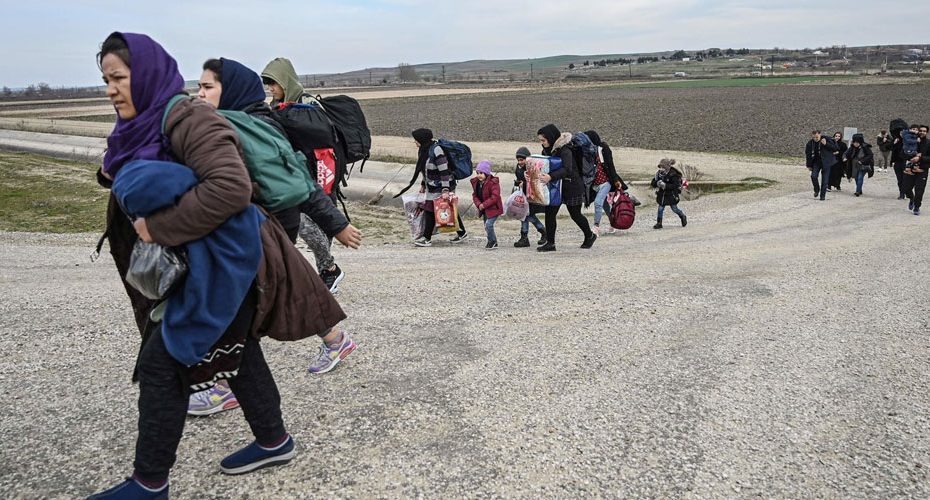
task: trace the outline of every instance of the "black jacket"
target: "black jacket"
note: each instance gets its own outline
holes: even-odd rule
[[[807,143],[806,150],[806,160],[808,169],[814,167],[816,158],[815,157],[818,153],[823,167],[828,168],[833,167],[838,160],[833,154],[838,148],[835,142],[832,138],[826,138],[826,144],[820,144],[812,139]]]
[[[890,134],[884,136],[878,135],[876,138],[876,143],[879,148],[880,152],[891,151],[893,143],[893,139]]]
[[[862,144],[859,148],[849,147],[844,154],[844,159],[848,164],[852,175],[857,175],[858,171],[864,167],[865,170],[870,170],[870,167],[874,167],[874,155],[870,144]],[[856,164],[858,161],[858,167]]]
[[[673,206],[678,204],[680,200],[680,195],[682,188],[682,177],[676,169],[672,169],[667,172],[658,171],[651,182],[652,187],[657,188],[656,199],[657,204],[661,206]],[[660,180],[665,183],[665,187],[660,189],[659,185]]]
[[[919,150],[921,157],[919,164],[921,169],[925,171],[925,175],[928,170],[930,170],[930,140],[922,139],[919,145]]]
[[[571,139],[570,134],[565,133],[555,144],[556,148],[543,148],[543,155],[557,156],[561,158],[562,162],[562,168],[550,174],[552,180],[562,180],[561,189],[563,204],[570,205],[582,205],[585,197],[585,186],[582,180],[574,159],[574,154],[571,147],[568,143]]]

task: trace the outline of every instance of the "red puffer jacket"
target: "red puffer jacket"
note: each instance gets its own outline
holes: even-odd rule
[[[496,217],[503,214],[503,203],[501,198],[499,178],[495,176],[491,175],[482,183],[482,188],[479,194],[478,187],[479,181],[477,176],[471,179],[471,183],[473,188],[473,201],[480,214],[488,218]],[[479,208],[483,203],[484,209]]]

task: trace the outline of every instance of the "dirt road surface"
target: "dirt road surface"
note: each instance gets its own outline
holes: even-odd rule
[[[585,496],[722,498],[745,497],[807,498],[926,497],[930,494],[930,409],[928,297],[928,216],[914,217],[894,198],[893,175],[879,172],[867,185],[865,198],[852,198],[848,185],[824,202],[815,200],[801,173],[768,190],[702,198],[683,204],[691,223],[683,229],[671,213],[662,231],[651,230],[653,208],[642,210],[632,231],[601,237],[592,250],[580,250],[581,235],[568,221],[561,222],[555,254],[513,248],[515,229],[501,229],[499,251],[485,252],[478,221],[469,220],[472,238],[461,247],[440,241],[427,250],[375,240],[359,251],[335,251],[347,274],[338,297],[351,318],[344,324],[355,334],[360,348],[333,372],[316,378],[305,371],[317,347],[312,343],[262,343],[282,393],[285,419],[300,448],[293,464],[234,478],[220,476],[218,460],[251,440],[240,410],[189,421],[170,483],[175,498],[448,497],[572,497]],[[90,494],[130,474],[135,434],[137,387],[129,383],[139,339],[111,260],[87,261],[95,235],[60,236],[0,233],[0,392],[5,402],[0,418],[0,489],[7,498],[71,498]]]

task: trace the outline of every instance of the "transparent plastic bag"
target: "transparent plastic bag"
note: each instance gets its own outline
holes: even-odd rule
[[[176,289],[183,281],[188,272],[189,267],[185,253],[180,249],[168,247],[155,243],[148,243],[138,239],[134,247],[131,255],[129,268],[125,278],[126,282],[147,298],[155,300],[164,298]]]
[[[406,194],[402,195],[402,199],[404,206],[404,211],[407,221],[410,226],[411,238],[415,240],[423,236],[424,232],[423,224],[424,220],[422,205],[425,201],[425,193],[419,193],[417,194]]]
[[[527,197],[520,189],[517,189],[509,196],[505,203],[505,213],[509,216],[517,220],[523,221],[529,214],[529,205]]]

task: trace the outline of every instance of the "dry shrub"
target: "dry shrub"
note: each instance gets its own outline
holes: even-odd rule
[[[689,183],[701,180],[705,174],[695,165],[681,163],[681,167],[684,177]],[[696,199],[701,195],[700,189],[696,186],[683,189],[681,197],[688,202]]]

